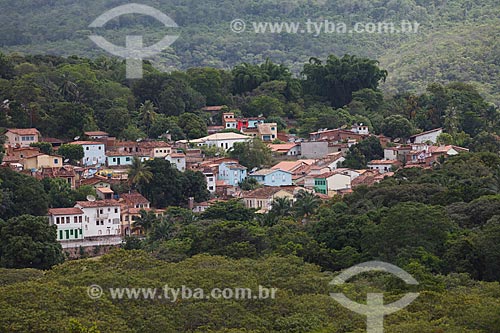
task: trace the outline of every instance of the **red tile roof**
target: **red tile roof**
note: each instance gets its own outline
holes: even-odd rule
[[[139,193],[132,193],[128,194],[122,194],[121,197],[123,200],[134,205],[137,204],[149,204],[149,201],[143,196]]]
[[[8,132],[11,132],[18,135],[38,135],[41,133],[35,128],[29,128],[25,129],[7,129]]]
[[[51,215],[74,215],[83,214],[83,211],[79,208],[74,207],[72,208],[55,208],[49,209],[48,214]]]

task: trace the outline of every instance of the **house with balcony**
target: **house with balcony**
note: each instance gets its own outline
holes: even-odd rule
[[[121,215],[121,204],[117,201],[112,199],[110,200],[82,201],[76,202],[75,207],[81,209],[84,215],[83,226],[83,234],[85,238],[92,237],[121,236],[121,225],[120,221]],[[121,243],[121,238],[118,242],[117,244]]]
[[[279,169],[263,169],[253,172],[247,176],[256,180],[259,184],[267,186],[292,186],[292,173],[290,172]]]

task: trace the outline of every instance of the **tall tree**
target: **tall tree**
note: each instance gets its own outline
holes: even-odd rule
[[[130,184],[133,188],[141,190],[143,186],[149,183],[153,178],[153,174],[150,170],[149,166],[144,164],[139,157],[134,157],[130,166],[128,170],[128,179]]]
[[[364,58],[348,55],[338,58],[331,54],[323,65],[322,61],[316,58],[311,58],[308,64],[304,64],[303,74],[305,77],[304,85],[305,93],[314,96],[321,98],[337,108],[342,107],[350,103],[353,97],[352,93],[367,88],[377,91],[380,81],[384,81],[387,76],[387,71],[379,69],[377,61]]]

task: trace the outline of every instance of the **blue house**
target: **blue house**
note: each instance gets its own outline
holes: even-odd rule
[[[263,169],[253,173],[248,176],[255,179],[259,183],[266,186],[288,186],[292,185],[292,175],[290,172],[279,169]]]
[[[219,165],[219,170],[218,179],[225,181],[226,184],[233,186],[237,186],[241,182],[247,177],[247,168],[241,165],[236,162],[224,162]]]
[[[117,152],[117,153],[112,152],[108,152],[107,155],[107,164],[109,167],[114,166],[127,166],[132,164],[133,157],[132,154],[124,153]]]

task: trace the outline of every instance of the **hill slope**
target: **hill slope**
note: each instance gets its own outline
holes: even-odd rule
[[[383,0],[332,1],[312,0],[307,2],[294,0],[281,1],[273,0],[258,1],[254,0],[230,1],[167,0],[141,2],[162,10],[180,26],[181,38],[156,61],[169,68],[185,68],[199,66],[229,67],[242,62],[262,62],[267,58],[290,65],[299,73],[303,63],[311,56],[323,58],[332,53],[339,55],[347,53],[379,59],[390,72],[387,88],[392,91],[403,89],[420,89],[429,82],[457,80],[475,83],[489,100],[499,104],[498,45],[497,38],[500,25],[500,10],[496,0],[407,0],[403,1]],[[97,56],[107,54],[95,46],[87,37],[93,32],[87,26],[106,10],[125,3],[121,1],[87,1],[83,3],[73,0],[56,1],[52,0],[22,1],[13,2],[2,0],[0,18],[3,23],[0,29],[0,49],[5,52],[46,53],[62,55]],[[402,20],[417,21],[421,26],[418,34],[322,34],[318,37],[311,34],[256,34],[252,29],[252,22],[264,21],[305,23],[309,19],[316,22],[345,22],[349,28],[355,22],[398,22]],[[145,36],[146,43],[152,43],[165,36],[165,30],[159,23],[147,18],[133,19],[129,16],[124,16],[109,23],[98,32],[116,43],[123,45],[125,34],[136,34]],[[238,35],[230,30],[230,22],[237,18],[247,21],[247,31]]]

